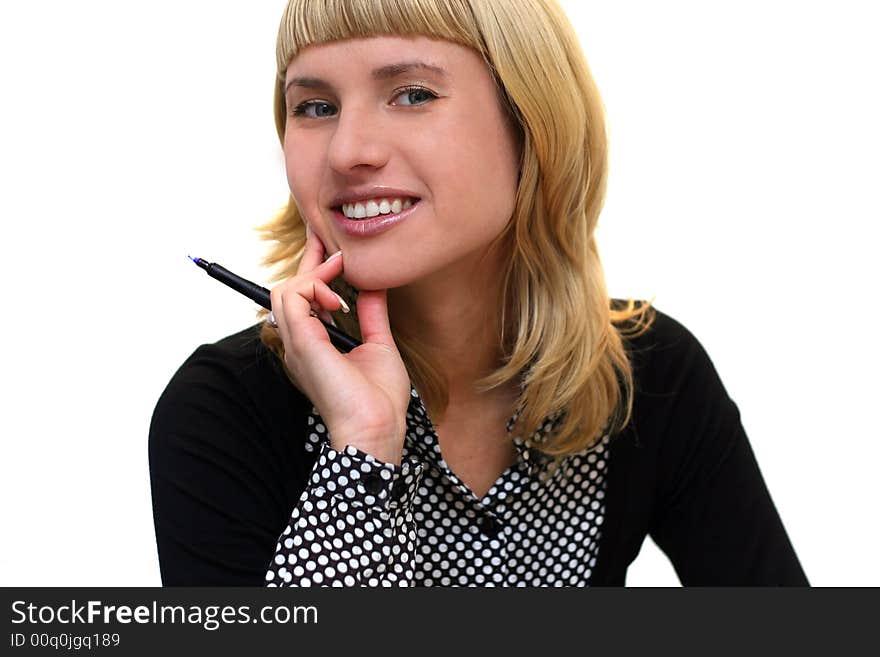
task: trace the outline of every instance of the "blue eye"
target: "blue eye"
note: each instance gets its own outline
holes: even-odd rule
[[[408,99],[409,103],[400,103],[405,106],[420,105],[437,98],[437,96],[425,88],[419,87],[409,87],[398,93],[396,97],[400,97]]]
[[[306,101],[296,106],[291,113],[296,116],[305,116],[309,118],[323,118],[334,115],[336,111],[334,106],[328,103],[320,101]],[[309,112],[312,108],[316,108],[314,113]]]
[[[294,116],[302,116],[311,119],[327,118],[335,115],[339,112],[334,105],[323,101],[315,100],[309,100],[301,103],[293,108],[290,113]],[[395,94],[394,99],[403,99],[403,102],[394,103],[403,106],[420,106],[438,98],[434,93],[423,87],[413,86],[402,89]]]

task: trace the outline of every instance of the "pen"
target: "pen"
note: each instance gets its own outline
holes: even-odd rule
[[[269,290],[235,274],[217,263],[210,263],[200,258],[195,258],[188,256],[196,265],[205,270],[207,274],[249,298],[267,310],[271,310],[271,299]],[[318,318],[325,327],[334,346],[345,352],[349,351],[362,344],[351,336]]]

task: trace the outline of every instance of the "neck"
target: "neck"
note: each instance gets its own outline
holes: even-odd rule
[[[417,340],[433,362],[439,366],[449,388],[450,405],[473,404],[493,396],[493,392],[482,394],[474,390],[474,382],[492,372],[501,364],[500,331],[500,311],[503,301],[500,276],[501,269],[498,257],[485,257],[481,259],[472,258],[459,262],[403,287],[388,290],[389,309],[395,329]]]

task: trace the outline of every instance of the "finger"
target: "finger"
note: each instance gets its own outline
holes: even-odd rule
[[[312,276],[328,283],[342,274],[344,266],[342,251],[338,251],[331,255],[323,262],[319,264],[308,273]]]
[[[336,298],[340,307],[331,310],[340,310],[344,313],[350,312],[348,305],[341,296],[340,297],[337,293]],[[311,311],[320,315],[321,312],[325,310],[316,300],[311,303]]]
[[[387,307],[387,290],[361,290],[358,295],[357,310],[362,337],[364,343],[376,343],[396,348],[393,337],[391,333]]]
[[[303,296],[311,299],[310,308],[318,313],[322,310],[329,311],[341,310],[342,312],[349,313],[349,308],[345,301],[323,281],[319,279],[313,279],[310,294],[308,284],[303,287],[304,292]]]
[[[302,358],[303,353],[315,358],[319,353],[319,346],[323,343],[329,343],[329,337],[323,326],[317,321],[316,314],[311,309],[314,292],[301,288],[297,290],[290,286],[286,286],[278,292],[279,303],[273,300],[273,309],[276,304],[280,306],[282,317],[278,317],[279,312],[275,311],[280,335],[284,344],[286,354],[295,355],[298,365],[293,366],[299,369],[306,364],[307,359]],[[304,294],[312,298],[311,302]],[[307,284],[311,289],[311,283]]]
[[[316,312],[316,316],[324,322],[333,326],[336,327],[336,324],[333,318],[328,311],[324,310],[320,310]]]
[[[277,319],[281,312],[276,308],[277,300],[281,295],[293,290],[300,294],[311,303],[315,302],[330,310],[336,310],[341,308],[344,312],[348,312],[348,308],[342,298],[332,291],[327,284],[339,276],[343,270],[342,253],[339,251],[317,267],[308,274],[296,275],[275,286],[270,292],[270,300]]]
[[[315,267],[308,272],[300,273],[280,285],[286,287],[290,284],[299,289],[301,286],[302,281],[308,282],[314,280],[318,280],[326,284],[332,281],[341,275],[344,267],[342,255],[342,251],[337,251],[326,260]],[[338,309],[341,305],[346,312],[344,301],[342,304],[331,306],[331,310]],[[306,295],[309,300],[313,301],[314,297],[310,295]],[[301,288],[306,290],[309,288]]]
[[[348,306],[344,300],[338,295],[336,295],[335,300],[338,304],[337,308],[326,309],[316,300],[310,303],[310,311],[312,314],[320,317],[326,321],[326,316],[321,313],[327,313],[331,310],[341,310],[344,314],[349,312]]]
[[[277,330],[284,346],[284,360],[287,372],[298,389],[308,396],[313,394],[312,387],[316,380],[315,373],[325,373],[331,371],[334,365],[333,358],[338,358],[338,352],[330,341],[327,330],[308,313],[309,302],[298,294],[289,294],[279,285],[270,292],[271,302],[278,326]]]
[[[327,311],[340,310],[348,313],[348,307],[344,300],[323,281],[318,278],[304,278],[296,277],[277,287],[277,294],[281,301],[286,325],[291,326],[310,315],[319,315],[322,311],[326,314],[321,318],[329,323],[333,323]],[[273,310],[275,304],[273,295]]]
[[[307,223],[305,250],[296,274],[306,273],[312,271],[324,261],[325,248],[323,242],[314,230],[313,231]]]
[[[278,285],[270,291],[270,298],[271,314],[275,321],[275,327],[279,335],[283,335],[284,315],[283,311],[282,286]]]

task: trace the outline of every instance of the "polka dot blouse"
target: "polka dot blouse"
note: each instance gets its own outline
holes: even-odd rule
[[[267,586],[587,586],[596,563],[605,506],[608,435],[591,449],[565,458],[557,468],[550,468],[552,461],[516,435],[517,459],[480,500],[450,469],[441,456],[438,440],[419,394],[412,388],[401,465],[384,463],[349,445],[340,452],[330,447],[326,427],[314,407],[308,418],[309,428],[305,449],[317,455],[310,479],[276,545],[274,557],[265,575]],[[549,433],[562,416],[548,417],[530,443]],[[510,433],[516,419],[516,414],[506,424]]]

